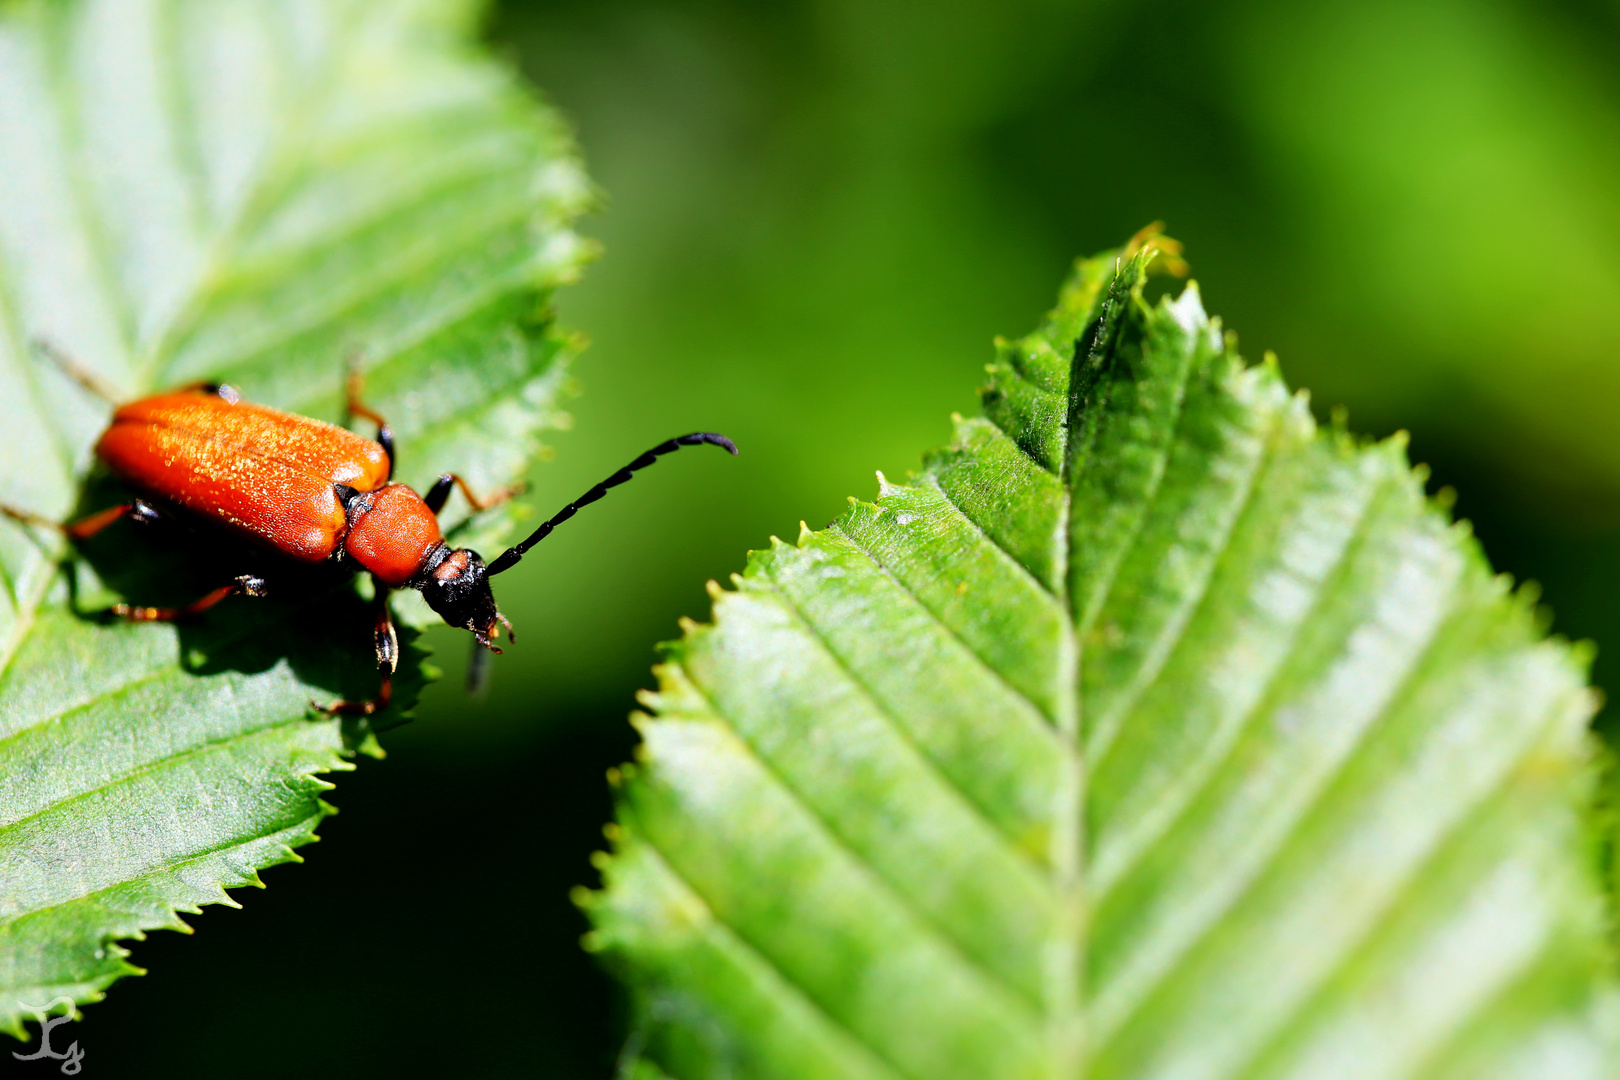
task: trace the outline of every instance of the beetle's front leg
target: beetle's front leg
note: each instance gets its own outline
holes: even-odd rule
[[[526,488],[522,482],[509,487],[498,489],[483,497],[476,495],[467,482],[457,474],[447,473],[440,476],[422,499],[436,516],[443,508],[453,487],[459,487],[474,511],[481,512],[492,508],[524,492]]]
[[[399,656],[398,640],[388,603],[389,589],[380,582],[376,582],[372,632],[374,647],[380,679],[380,688],[376,699],[365,701],[339,700],[324,706],[312,701],[312,705],[320,711],[335,715],[371,715],[386,708],[391,701],[392,678],[397,668]]]

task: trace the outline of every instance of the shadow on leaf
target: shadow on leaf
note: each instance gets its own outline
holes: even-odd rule
[[[171,515],[155,525],[120,520],[77,546],[68,575],[74,610],[83,619],[111,624],[121,619],[109,609],[118,600],[134,606],[179,607],[246,572],[265,578],[269,595],[256,598],[231,596],[204,613],[176,621],[180,668],[199,677],[229,671],[258,675],[284,661],[320,704],[336,699],[367,700],[378,694],[378,675],[370,638],[372,600],[361,594],[356,575],[339,566],[298,564],[220,530]],[[401,653],[390,705],[371,717],[342,717],[343,740],[347,749],[378,753],[371,736],[406,722],[425,682],[422,668],[427,652],[416,645],[420,633],[408,626],[397,625]],[[114,478],[98,474],[87,484],[80,516],[130,499],[130,491]],[[325,717],[312,706],[311,718]]]

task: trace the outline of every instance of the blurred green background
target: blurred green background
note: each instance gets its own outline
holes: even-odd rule
[[[742,568],[745,550],[833,518],[850,494],[873,495],[873,468],[900,475],[947,437],[949,412],[970,410],[992,337],[1031,329],[1075,256],[1115,245],[1155,218],[1183,241],[1209,307],[1240,332],[1250,358],[1275,349],[1292,384],[1310,387],[1319,412],[1344,403],[1356,430],[1380,436],[1405,427],[1501,570],[1542,582],[1559,631],[1599,642],[1598,685],[1620,683],[1620,109],[1620,6],[1609,0],[1364,0],[1320,3],[1069,0],[813,0],[765,5],[734,0],[560,0],[495,7],[489,36],[574,122],[606,210],[585,224],[606,254],[561,301],[562,320],[594,340],[578,369],[577,425],[534,472],[532,501],[546,513],[654,440],[699,427],[733,434],[743,457],[696,451],[670,460],[559,532],[502,583],[502,603],[520,630],[483,701],[461,691],[465,634],[430,633],[448,677],[429,692],[416,723],[392,734],[389,760],[338,778],[336,817],[300,868],[269,871],[269,891],[195,917],[196,938],[161,933],[133,950],[153,974],[117,986],[77,1029],[91,1075],[609,1076],[623,1030],[611,983],[575,945],[584,927],[566,891],[595,877],[587,861],[610,811],[602,771],[631,752],[626,716],[676,618],[707,613],[703,582]]]

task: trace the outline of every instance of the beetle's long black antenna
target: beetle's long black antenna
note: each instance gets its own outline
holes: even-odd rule
[[[723,435],[705,432],[697,432],[673,438],[647,451],[565,507],[522,542],[507,550],[489,565],[487,575],[492,576],[511,568],[535,545],[546,538],[557,526],[574,516],[581,508],[602,498],[608,490],[629,480],[635,472],[650,465],[660,457],[685,446],[708,444],[721,447],[733,455],[737,455],[737,449],[731,440]]]

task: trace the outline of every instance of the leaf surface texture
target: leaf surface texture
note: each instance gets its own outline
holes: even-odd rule
[[[630,982],[638,1005],[632,1052],[671,1077],[1057,1078],[1590,1077],[1613,1075],[1604,904],[1587,810],[1593,779],[1584,655],[1544,636],[1531,599],[1492,574],[1472,537],[1427,500],[1400,438],[1371,444],[1318,424],[1270,363],[1246,365],[1192,287],[1150,303],[1146,268],[1162,243],[1150,237],[1080,264],[1044,327],[998,348],[979,418],[957,420],[954,440],[905,483],[883,481],[876,503],[856,502],[831,526],[753,554],[734,591],[715,591],[714,619],[669,647],[638,762],[625,768],[604,892],[581,895],[596,926],[589,939]]]
[[[111,410],[49,360],[63,355],[121,400],[197,380],[230,382],[248,399],[338,422],[346,366],[365,370],[367,401],[392,421],[401,447],[396,477],[422,489],[442,471],[456,471],[484,491],[516,479],[538,450],[538,433],[555,424],[573,341],[552,327],[547,298],[591,253],[569,226],[590,196],[569,137],[556,118],[475,47],[476,4],[215,0],[37,0],[0,8],[0,502],[56,521],[121,497],[92,476],[92,447]],[[22,1009],[64,994],[87,1002],[132,968],[115,942],[157,927],[184,928],[178,913],[229,900],[223,889],[257,883],[257,869],[293,858],[327,811],[318,774],[344,767],[357,733],[309,711],[309,700],[372,696],[376,681],[366,606],[350,586],[304,595],[296,585],[268,600],[231,599],[194,624],[133,626],[95,617],[110,602],[182,603],[219,584],[170,538],[120,522],[74,554],[54,531],[0,518],[0,1028],[21,1036]],[[407,631],[398,695],[407,708],[422,680],[422,656]],[[513,513],[484,515],[454,537],[475,547],[498,539]]]

